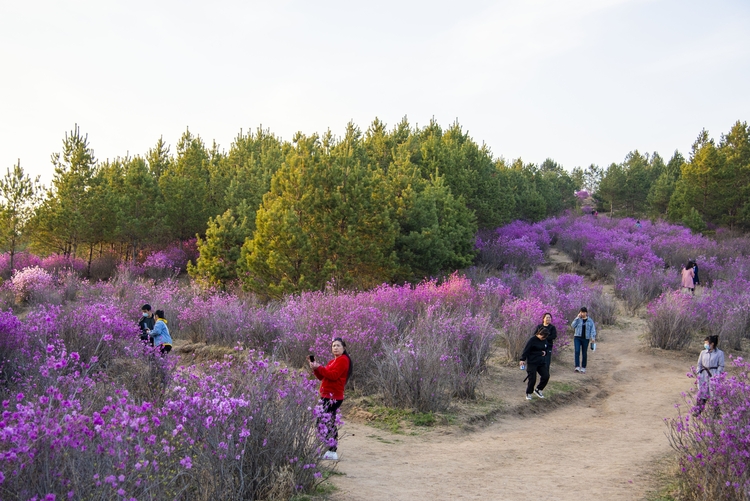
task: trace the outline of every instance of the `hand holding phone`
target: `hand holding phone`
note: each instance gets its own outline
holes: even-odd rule
[[[315,362],[315,358],[314,355],[308,355],[308,360],[310,363],[314,363]]]

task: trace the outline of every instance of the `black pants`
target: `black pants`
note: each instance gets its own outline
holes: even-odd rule
[[[326,438],[327,440],[333,438],[338,442],[338,430],[335,423],[338,410],[343,402],[343,400],[334,400],[326,398],[322,398],[321,401],[323,405],[325,412],[330,414],[330,420],[327,425],[328,433]],[[337,446],[332,446],[328,449],[333,452],[337,452]],[[317,423],[320,424],[320,418]]]
[[[549,371],[549,367],[544,360],[540,365],[527,365],[528,383],[527,382],[526,394],[530,394],[533,392],[536,381],[537,371],[541,377],[539,384],[537,388],[541,391],[545,388],[550,378]]]

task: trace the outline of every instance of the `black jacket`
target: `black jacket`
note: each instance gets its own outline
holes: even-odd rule
[[[549,348],[546,340],[541,340],[536,336],[532,336],[527,342],[520,358],[521,361],[526,361],[528,365],[533,366],[546,364],[545,355]]]
[[[138,323],[141,330],[141,335],[145,335],[147,330],[153,330],[155,323],[155,319],[153,315],[149,317],[144,317],[142,316]]]
[[[547,331],[548,329],[549,334],[546,341],[551,350],[554,342],[557,337],[557,332],[556,327],[552,324],[546,326]],[[542,324],[539,324],[536,328],[533,334],[537,333],[541,329],[546,327]]]

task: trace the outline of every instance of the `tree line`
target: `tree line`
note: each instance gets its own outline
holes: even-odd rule
[[[434,121],[423,127],[412,127],[406,119],[390,128],[376,118],[365,131],[350,122],[342,135],[297,133],[289,142],[262,128],[237,134],[227,152],[186,129],[176,144],[175,153],[161,138],[145,154],[98,161],[87,136],[77,126],[63,137],[62,149],[51,156],[54,173],[50,186],[43,187],[18,164],[8,169],[0,182],[0,214],[3,219],[2,250],[13,255],[22,249],[91,259],[106,252],[125,260],[137,260],[146,251],[174,241],[197,237],[201,258],[189,268],[192,275],[208,284],[220,286],[239,279],[247,289],[273,296],[295,291],[333,287],[366,287],[385,282],[414,280],[470,265],[474,257],[474,240],[477,230],[494,228],[516,219],[536,221],[574,206],[574,192],[583,183],[580,174],[571,174],[550,159],[539,165],[495,158],[487,147],[479,144],[456,122],[445,129]]]
[[[711,138],[706,130],[702,130],[693,144],[687,159],[677,150],[667,163],[657,152],[651,155],[634,151],[628,154],[623,163],[613,163],[604,170],[592,165],[582,172],[584,184],[593,193],[599,210],[619,215],[642,216],[682,223],[696,231],[703,231],[710,227],[722,226],[747,231],[750,227],[750,128],[746,122],[737,121],[727,134],[722,134],[718,142]]]

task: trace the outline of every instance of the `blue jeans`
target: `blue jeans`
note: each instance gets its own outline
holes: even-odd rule
[[[574,353],[575,367],[579,367],[586,368],[587,362],[587,352],[589,345],[590,340],[582,337],[578,336],[574,338]],[[582,351],[582,365],[579,364],[579,358],[581,349]]]

